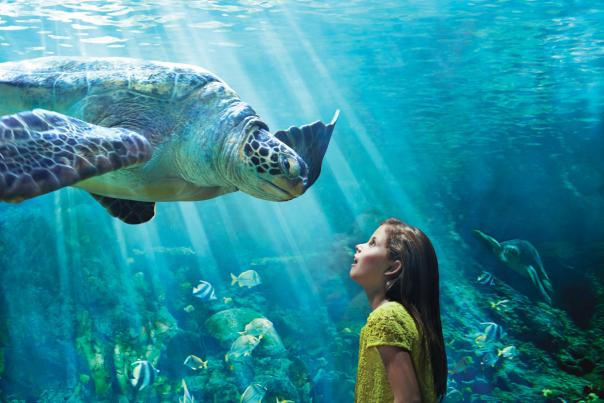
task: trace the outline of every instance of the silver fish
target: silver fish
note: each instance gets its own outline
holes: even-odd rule
[[[246,287],[251,288],[258,285],[262,283],[260,276],[255,270],[248,270],[239,274],[239,276],[235,276],[232,272],[231,277],[232,281],[231,285],[234,285],[238,283],[240,287]]]
[[[238,358],[242,356],[249,356],[253,350],[257,346],[260,341],[260,338],[250,335],[240,335],[232,344],[230,350],[225,357],[225,360],[228,361],[229,359]]]
[[[273,323],[267,319],[262,317],[263,318],[257,318],[248,323],[245,327],[245,329],[242,333],[241,331],[240,334],[245,334],[255,336],[262,338],[269,330],[273,328]]]
[[[500,357],[496,354],[492,352],[488,352],[482,356],[481,359],[481,364],[487,366],[494,367],[498,361]]]

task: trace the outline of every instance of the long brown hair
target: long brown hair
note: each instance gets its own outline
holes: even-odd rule
[[[419,229],[409,225],[395,218],[390,218],[381,223],[385,227],[387,238],[387,247],[390,260],[400,260],[402,264],[400,273],[395,279],[391,279],[387,284],[386,299],[401,303],[412,316],[424,338],[430,357],[435,390],[439,401],[443,399],[446,392],[447,378],[447,362],[440,314],[439,283],[438,263],[435,251],[429,238]]]

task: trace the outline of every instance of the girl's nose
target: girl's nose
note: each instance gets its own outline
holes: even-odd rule
[[[355,247],[355,251],[356,253],[360,253],[361,249],[360,250],[360,245],[356,245]]]

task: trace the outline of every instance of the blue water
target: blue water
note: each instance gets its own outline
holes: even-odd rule
[[[588,357],[565,348],[602,339],[604,227],[604,4],[588,1],[293,1],[158,1],[13,1],[0,3],[0,63],[45,56],[122,56],[199,65],[217,74],[256,110],[273,131],[320,120],[328,121],[338,108],[341,112],[319,179],[305,195],[285,203],[269,202],[239,192],[203,202],[160,203],[153,221],[136,227],[117,221],[80,189],[68,188],[17,204],[0,204],[1,303],[0,318],[0,393],[3,401],[179,401],[183,378],[198,402],[236,401],[251,382],[269,385],[265,401],[288,398],[297,402],[352,401],[359,331],[369,310],[362,290],[347,277],[354,244],[365,240],[381,220],[394,215],[425,230],[435,244],[440,261],[442,317],[449,358],[451,400],[545,400],[549,388],[566,400],[585,398],[584,387],[602,382],[604,347],[594,348]],[[233,307],[254,309],[272,321],[286,351],[260,350],[247,365],[230,369],[224,361],[225,349],[209,331],[206,320],[213,314]],[[546,307],[525,277],[510,275],[471,234],[478,228],[499,240],[524,239],[536,246],[557,292],[553,308]],[[522,354],[491,369],[480,365],[480,354],[472,343],[483,322],[496,320],[509,330],[507,345],[515,345]],[[136,396],[123,375],[138,358],[151,360],[161,372],[155,384]],[[201,278],[213,284],[221,305],[212,306],[194,299],[189,291]],[[251,268],[259,272],[264,284],[248,290],[230,286],[230,276]],[[489,308],[489,302],[510,295],[519,297],[515,314],[501,315]],[[550,348],[530,338],[529,334],[558,328],[561,342]],[[209,360],[208,369],[193,371],[181,364],[189,353]],[[493,273],[503,288],[484,288],[474,280],[483,270]],[[566,356],[597,363],[569,371]],[[470,369],[453,367],[465,355],[477,364]]]

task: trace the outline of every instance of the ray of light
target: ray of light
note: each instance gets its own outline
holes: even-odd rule
[[[209,244],[207,232],[202,222],[199,214],[194,204],[189,202],[179,202],[178,205],[185,223],[187,235],[194,249],[197,253],[198,258],[198,267],[200,275],[200,279],[206,279],[209,272],[210,278],[221,287],[225,287],[226,281],[218,282],[224,278],[218,270],[218,263],[212,249]]]
[[[71,340],[74,340],[74,330],[70,318],[72,302],[72,288],[70,272],[72,268],[67,250],[67,236],[72,235],[66,233],[63,225],[64,221],[63,213],[68,206],[64,206],[65,202],[62,197],[64,192],[55,192],[53,198],[54,204],[56,233],[55,244],[59,269],[58,267],[60,294],[62,297],[62,315],[66,320],[65,328],[67,328]],[[66,344],[64,350],[65,363],[68,374],[68,379],[74,379],[76,372],[76,361],[75,350],[68,344]]]
[[[384,182],[393,184],[399,182],[392,174],[382,155],[372,140],[362,120],[358,118],[353,108],[342,94],[339,88],[335,83],[329,71],[326,67],[317,53],[299,27],[299,26],[286,7],[281,7],[289,26],[295,34],[306,53],[309,59],[319,72],[320,76],[324,77],[323,82],[327,90],[335,100],[346,112],[351,127],[355,128],[355,135],[365,151],[370,157],[377,173],[384,178]],[[392,186],[390,189],[393,195],[393,199],[399,207],[400,211],[404,211],[407,221],[414,222],[419,222],[421,216],[415,205],[406,193],[402,190],[402,186]]]

